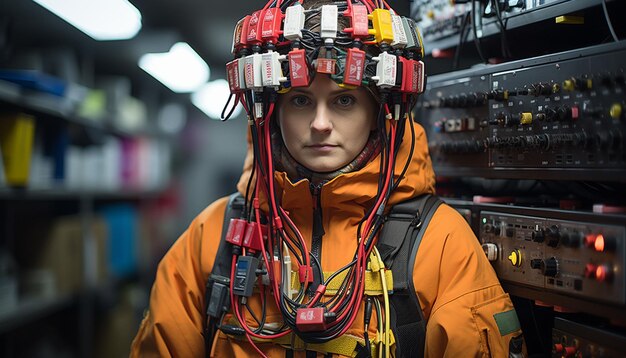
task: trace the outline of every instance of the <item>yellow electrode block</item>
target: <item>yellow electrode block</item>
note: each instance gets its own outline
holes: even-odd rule
[[[0,144],[2,152],[2,160],[4,165],[5,179],[7,184],[17,186],[25,186],[28,182],[35,127],[35,120],[32,116],[21,113],[16,113],[12,114],[4,114],[0,116]]]
[[[369,29],[369,33],[375,36],[376,43],[391,43],[394,38],[392,24],[392,20],[391,15],[389,10],[383,9],[376,9],[367,17],[372,21],[373,29]]]

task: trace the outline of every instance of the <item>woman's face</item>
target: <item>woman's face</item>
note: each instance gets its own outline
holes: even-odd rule
[[[376,126],[376,117],[378,113],[378,107],[373,98],[365,88],[361,87],[352,90],[340,88],[329,76],[318,74],[309,87],[294,88],[279,97],[277,117],[283,140],[289,152],[296,161],[307,168],[315,172],[329,172],[344,167],[360,154],[368,140],[370,133]]]

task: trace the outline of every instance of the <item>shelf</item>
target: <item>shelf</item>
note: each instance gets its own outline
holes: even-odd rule
[[[16,308],[12,310],[4,310],[0,312],[0,333],[4,333],[38,320],[67,308],[74,304],[78,299],[74,296],[60,296],[47,298],[37,297],[33,297],[20,300]]]
[[[85,128],[92,129],[124,137],[146,136],[155,137],[167,137],[167,135],[153,130],[144,129],[140,130],[127,130],[119,128],[109,123],[107,119],[103,120],[95,120],[80,116],[76,114],[76,106],[69,99],[49,94],[30,91],[25,91],[18,85],[4,80],[0,80],[0,107],[10,106],[19,108],[36,115],[42,115],[66,121]]]
[[[154,198],[159,196],[166,189],[162,188],[149,190],[133,190],[129,189],[111,190],[83,189],[52,188],[46,189],[10,188],[3,186],[0,190],[0,200],[78,200],[82,199],[93,200],[125,200]]]
[[[563,15],[597,6],[601,6],[603,0],[562,0],[564,1],[546,4],[531,10],[508,14],[506,12],[503,19],[506,23],[506,29],[510,30],[526,26]],[[433,49],[437,49],[442,50],[452,48],[459,44],[459,34],[457,34],[431,41],[425,39],[426,55],[431,54]],[[482,29],[477,29],[482,33],[477,36],[481,39],[498,34],[500,31],[495,18],[489,18],[487,24],[483,25]],[[472,42],[474,38],[472,31],[470,31],[466,42]]]

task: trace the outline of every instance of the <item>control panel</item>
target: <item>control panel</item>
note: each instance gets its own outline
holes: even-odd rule
[[[591,222],[571,221],[552,218],[548,216],[539,217],[488,211],[480,211],[480,221],[479,238],[500,279],[506,281],[535,287],[568,295],[579,296],[596,301],[605,302],[622,305],[626,303],[625,289],[626,277],[624,273],[625,253],[625,227]]]
[[[622,358],[626,357],[626,337],[620,334],[609,331],[596,328],[561,318],[557,317],[554,321],[554,327],[552,331],[552,357],[587,357]]]
[[[445,176],[459,176],[474,175],[486,177],[619,181],[626,173],[626,79],[624,71],[626,67],[626,47],[622,42],[499,65],[467,70],[430,77],[427,90],[418,104],[416,117],[427,130],[433,163],[438,174]]]

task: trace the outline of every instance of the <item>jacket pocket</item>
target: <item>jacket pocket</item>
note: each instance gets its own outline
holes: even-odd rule
[[[472,316],[477,332],[479,332],[481,349],[483,357],[508,357],[512,354],[513,357],[523,357],[523,340],[520,324],[515,310],[508,294],[504,294],[489,300],[481,303],[471,308]],[[511,352],[512,347],[522,347],[521,352]],[[518,343],[522,338],[522,344]]]

